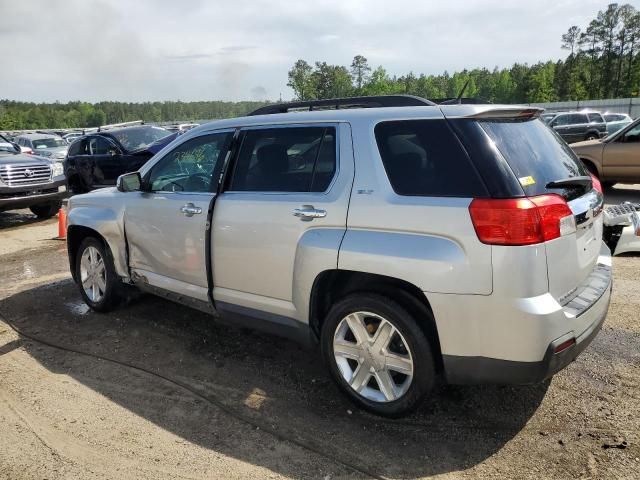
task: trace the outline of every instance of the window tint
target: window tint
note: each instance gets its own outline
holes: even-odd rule
[[[508,163],[515,174],[527,195],[536,195],[546,193],[556,193],[563,194],[562,190],[557,189],[547,190],[546,185],[551,182],[571,177],[589,175],[568,145],[553,131],[545,126],[539,119],[524,121],[484,121],[478,122],[489,136]],[[568,197],[573,192],[565,192]]]
[[[590,124],[591,123],[604,123],[604,120],[600,113],[588,113],[587,116]]]
[[[570,116],[568,115],[559,115],[554,119],[553,124],[555,126],[562,126],[567,125],[569,124]]]
[[[572,114],[567,116],[569,117],[568,121],[568,124],[572,125],[579,124],[583,124],[588,123],[587,116],[584,114]]]
[[[623,121],[627,119],[625,115],[619,114],[606,114],[608,115],[604,115],[604,119],[608,122],[621,121]]]
[[[237,160],[230,187],[231,191],[241,191],[322,192],[327,189],[336,170],[336,148],[335,129],[331,127],[287,127],[269,129],[247,130],[243,134]]]
[[[624,142],[633,142],[635,143],[640,141],[640,125],[639,125],[627,131],[624,135]]]
[[[441,196],[474,197],[486,194],[484,187],[457,138],[444,120],[410,120],[379,123],[374,130],[380,154],[388,177],[392,187],[397,194],[415,196]]]
[[[159,163],[154,166],[149,176],[148,183],[152,191],[195,192],[212,192],[217,182],[232,133],[221,133],[194,138],[180,145],[163,157]]]
[[[115,145],[106,139],[98,136],[99,137],[91,137],[88,142],[88,155],[106,155],[112,153],[118,153]]]
[[[78,140],[72,143],[69,148],[68,155],[69,156],[73,156],[80,155],[84,154],[86,146],[87,141],[84,139],[80,140]]]
[[[143,126],[139,127],[128,127],[124,129],[110,132],[126,150],[131,151],[142,149],[155,142],[171,134],[172,133],[163,128],[150,126]]]

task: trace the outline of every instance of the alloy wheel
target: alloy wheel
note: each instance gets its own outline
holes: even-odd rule
[[[407,342],[395,326],[388,320],[379,315],[370,312],[358,311],[345,316],[337,326],[333,341],[333,354],[340,373],[347,384],[357,393],[370,401],[379,402],[390,402],[398,399],[404,395],[410,387],[414,373],[414,362]]]
[[[80,267],[80,272],[82,287],[85,293],[90,300],[95,303],[99,303],[104,298],[106,291],[106,270],[103,257],[97,248],[90,246],[84,250],[81,258]]]

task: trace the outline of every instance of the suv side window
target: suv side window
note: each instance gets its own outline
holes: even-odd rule
[[[419,196],[475,197],[487,195],[484,186],[467,155],[455,135],[444,120],[407,120],[382,122],[375,127],[375,135],[382,161],[393,190],[400,195]]]
[[[583,114],[573,114],[569,115],[569,121],[568,123],[572,125],[583,124],[589,123],[587,117],[587,115]]]
[[[86,154],[85,153],[86,146],[87,140],[85,139],[80,139],[82,140],[77,140],[72,143],[69,148],[68,153],[69,157]]]
[[[106,155],[112,152],[118,153],[114,145],[106,139],[102,137],[97,136],[89,138],[88,146],[90,155]]]
[[[600,113],[588,113],[587,116],[590,124],[591,123],[606,123]]]
[[[336,131],[334,127],[316,126],[318,127],[294,127],[253,129],[243,132],[239,151],[229,190],[234,191],[278,192],[324,192],[328,187],[336,171]]]
[[[198,136],[183,143],[162,158],[152,169],[148,177],[148,184],[151,191],[194,192],[213,192],[227,151],[233,134],[229,132]]]

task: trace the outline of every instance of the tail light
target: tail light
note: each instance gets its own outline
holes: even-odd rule
[[[558,238],[576,231],[575,217],[564,198],[555,194],[537,196],[513,199],[474,199],[469,207],[471,218],[477,235],[480,241],[486,244],[497,245],[528,245],[540,243]]]
[[[591,174],[590,175],[592,179],[592,183],[593,189],[597,190],[598,192],[603,193],[603,191],[602,186],[600,181],[595,175]]]

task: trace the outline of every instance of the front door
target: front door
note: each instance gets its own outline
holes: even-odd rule
[[[166,154],[152,167],[143,180],[146,192],[132,192],[126,203],[125,220],[125,231],[129,248],[129,260],[132,273],[150,285],[203,301],[208,301],[208,294],[206,241],[208,225],[208,213],[212,205],[223,163],[233,132],[220,132],[196,137],[180,144]]]
[[[346,227],[348,201],[353,177],[353,158],[349,126],[345,124],[316,124],[250,128],[242,131],[228,186],[217,200],[213,216],[212,246],[214,282],[213,295],[218,309],[237,306],[282,317],[299,318],[306,314],[296,310],[294,292],[306,279],[294,277],[296,271],[312,271],[311,265],[301,265],[311,258],[304,249],[316,247],[313,258],[327,269],[337,268],[338,249]]]
[[[604,147],[603,156],[604,177],[623,181],[626,180],[636,182],[640,175],[640,124],[630,129],[611,142],[607,142]]]

